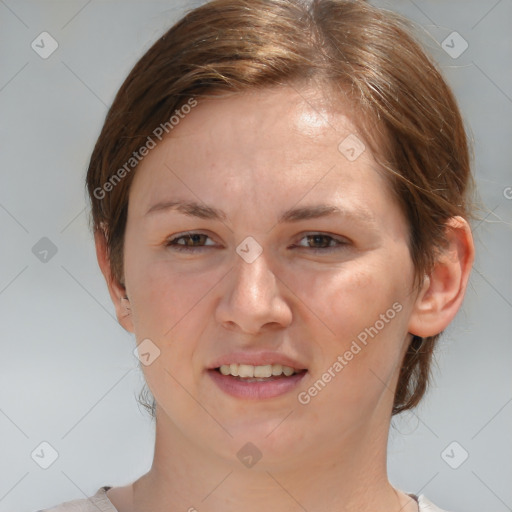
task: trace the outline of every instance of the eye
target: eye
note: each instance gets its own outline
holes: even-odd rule
[[[196,233],[189,232],[169,238],[165,243],[166,247],[170,247],[174,250],[180,251],[187,252],[195,251],[205,246],[205,239],[209,239],[210,237],[203,233]],[[216,245],[214,244],[206,244],[209,245]]]
[[[208,247],[216,246],[213,242],[208,244],[205,242],[212,239],[204,233],[194,232],[188,232],[171,237],[166,241],[165,246],[177,251],[186,252],[196,252]],[[300,240],[307,240],[306,245],[300,245],[292,246],[302,249],[309,249],[314,252],[318,252],[323,253],[335,250],[340,249],[349,244],[348,240],[344,238],[336,238],[324,233],[311,233],[303,236]]]
[[[301,245],[296,246],[300,248],[312,249],[313,252],[328,252],[342,248],[350,243],[348,240],[343,238],[335,238],[331,236],[324,233],[311,233],[303,236],[300,240],[307,240],[307,246]],[[310,243],[318,247],[311,247]]]

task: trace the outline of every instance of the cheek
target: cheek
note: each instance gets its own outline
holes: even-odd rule
[[[322,389],[318,403],[325,402],[331,406],[342,403],[346,406],[359,410],[373,407],[389,385],[396,374],[401,360],[402,349],[406,333],[408,304],[407,300],[407,286],[412,275],[408,259],[373,259],[369,258],[340,271],[302,280],[307,284],[301,291],[301,296],[307,297],[307,303],[330,329],[329,336],[319,336],[315,338],[316,352],[321,354],[321,358],[315,366],[312,381],[322,380],[316,388]],[[403,260],[402,266],[391,263]],[[322,381],[329,381],[324,390]]]
[[[198,349],[198,345],[204,331],[212,321],[212,313],[210,295],[221,282],[226,272],[226,268],[200,270],[192,265],[187,266],[175,264],[149,255],[145,259],[127,258],[126,267],[126,276],[132,295],[132,311],[135,334],[138,343],[149,338],[156,346],[160,354],[154,365],[145,367],[144,372],[150,388],[153,382],[164,390],[178,392],[177,382],[170,377],[166,370],[179,381],[190,388],[196,372],[191,372],[189,367],[202,368],[200,358],[202,354]]]
[[[185,325],[191,323],[182,321],[189,317],[196,318],[204,303],[203,299],[218,279],[215,272],[202,272],[194,271],[193,267],[185,268],[182,263],[179,267],[159,257],[155,258],[151,254],[129,257],[127,253],[125,266],[126,278],[132,297],[132,309],[136,335],[147,337],[153,336],[161,340],[169,339],[174,331],[183,329]]]
[[[304,298],[304,303],[312,309],[331,331],[329,339],[341,350],[346,342],[353,339],[366,328],[374,325],[379,319],[381,314],[385,314],[396,301],[400,301],[404,297],[403,286],[403,278],[397,275],[392,275],[395,271],[384,266],[361,261],[356,265],[348,266],[334,273],[326,273],[304,278],[300,296]]]
[[[174,413],[170,415],[175,417],[177,411],[186,416],[194,408],[190,397],[183,389],[194,389],[194,373],[190,371],[190,364],[194,362],[197,350],[197,342],[203,329],[201,322],[206,324],[208,317],[206,310],[208,301],[204,299],[220,278],[216,272],[202,273],[175,269],[169,261],[160,261],[156,259],[128,256],[125,265],[126,278],[131,294],[133,320],[137,344],[148,338],[157,347],[153,349],[158,355],[151,364],[141,365],[147,385],[158,403],[163,407],[170,407],[171,402]]]

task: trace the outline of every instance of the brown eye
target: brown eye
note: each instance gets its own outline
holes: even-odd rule
[[[335,238],[329,235],[322,233],[311,233],[313,234],[308,234],[302,237],[301,240],[307,240],[306,245],[298,245],[299,248],[312,249],[313,251],[326,252],[340,248],[348,244],[348,240],[344,239]]]
[[[201,233],[185,233],[168,239],[166,243],[166,247],[170,247],[174,250],[183,251],[187,251],[196,249],[200,249],[208,245],[213,245],[211,244],[205,244],[206,240],[209,239],[208,235]]]

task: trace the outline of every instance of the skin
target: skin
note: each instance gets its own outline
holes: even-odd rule
[[[407,243],[407,221],[394,200],[369,148],[351,162],[337,149],[340,142],[356,131],[341,102],[333,102],[317,88],[297,90],[284,87],[202,100],[139,165],[130,191],[124,255],[126,291],[112,277],[103,235],[96,233],[97,255],[122,327],[135,334],[137,343],[148,338],[160,349],[160,356],[142,370],[157,403],[156,442],[152,469],[132,484],[106,492],[119,512],[147,510],[254,511],[263,510],[416,511],[417,503],[389,483],[386,470],[386,449],[394,393],[400,364],[412,334],[427,336],[439,333],[451,322],[462,302],[474,256],[473,240],[467,222],[456,216],[447,225],[448,247],[420,289],[413,290],[413,266]],[[206,370],[218,357],[235,351],[254,352],[272,350],[296,359],[308,370],[298,389],[275,398],[254,400],[229,397],[213,383]],[[306,406],[298,402],[297,394],[313,385],[351,345],[359,333],[372,325],[397,302],[402,308]],[[146,214],[154,205],[171,200],[196,201],[225,211],[225,220],[202,219],[164,208]],[[354,211],[356,215],[335,215],[278,224],[279,215],[287,208],[327,204]],[[196,252],[178,252],[167,240],[190,230],[208,235],[190,243]],[[235,250],[250,235],[264,250],[252,263],[245,262]],[[249,441],[263,454],[259,462],[249,469],[239,462],[236,453]],[[313,233],[325,234],[335,239],[307,237]]]

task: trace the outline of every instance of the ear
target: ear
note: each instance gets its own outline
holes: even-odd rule
[[[106,281],[112,301],[115,307],[117,319],[122,327],[129,332],[134,332],[131,310],[129,300],[126,294],[126,288],[113,277],[111,269],[106,237],[104,229],[97,229],[94,234],[97,259],[102,273]]]
[[[470,227],[466,220],[459,216],[448,219],[445,229],[447,244],[437,257],[435,265],[430,275],[426,276],[415,303],[409,322],[409,332],[420,337],[426,337],[433,336],[442,332],[454,318],[462,303],[474,260],[474,245]]]

